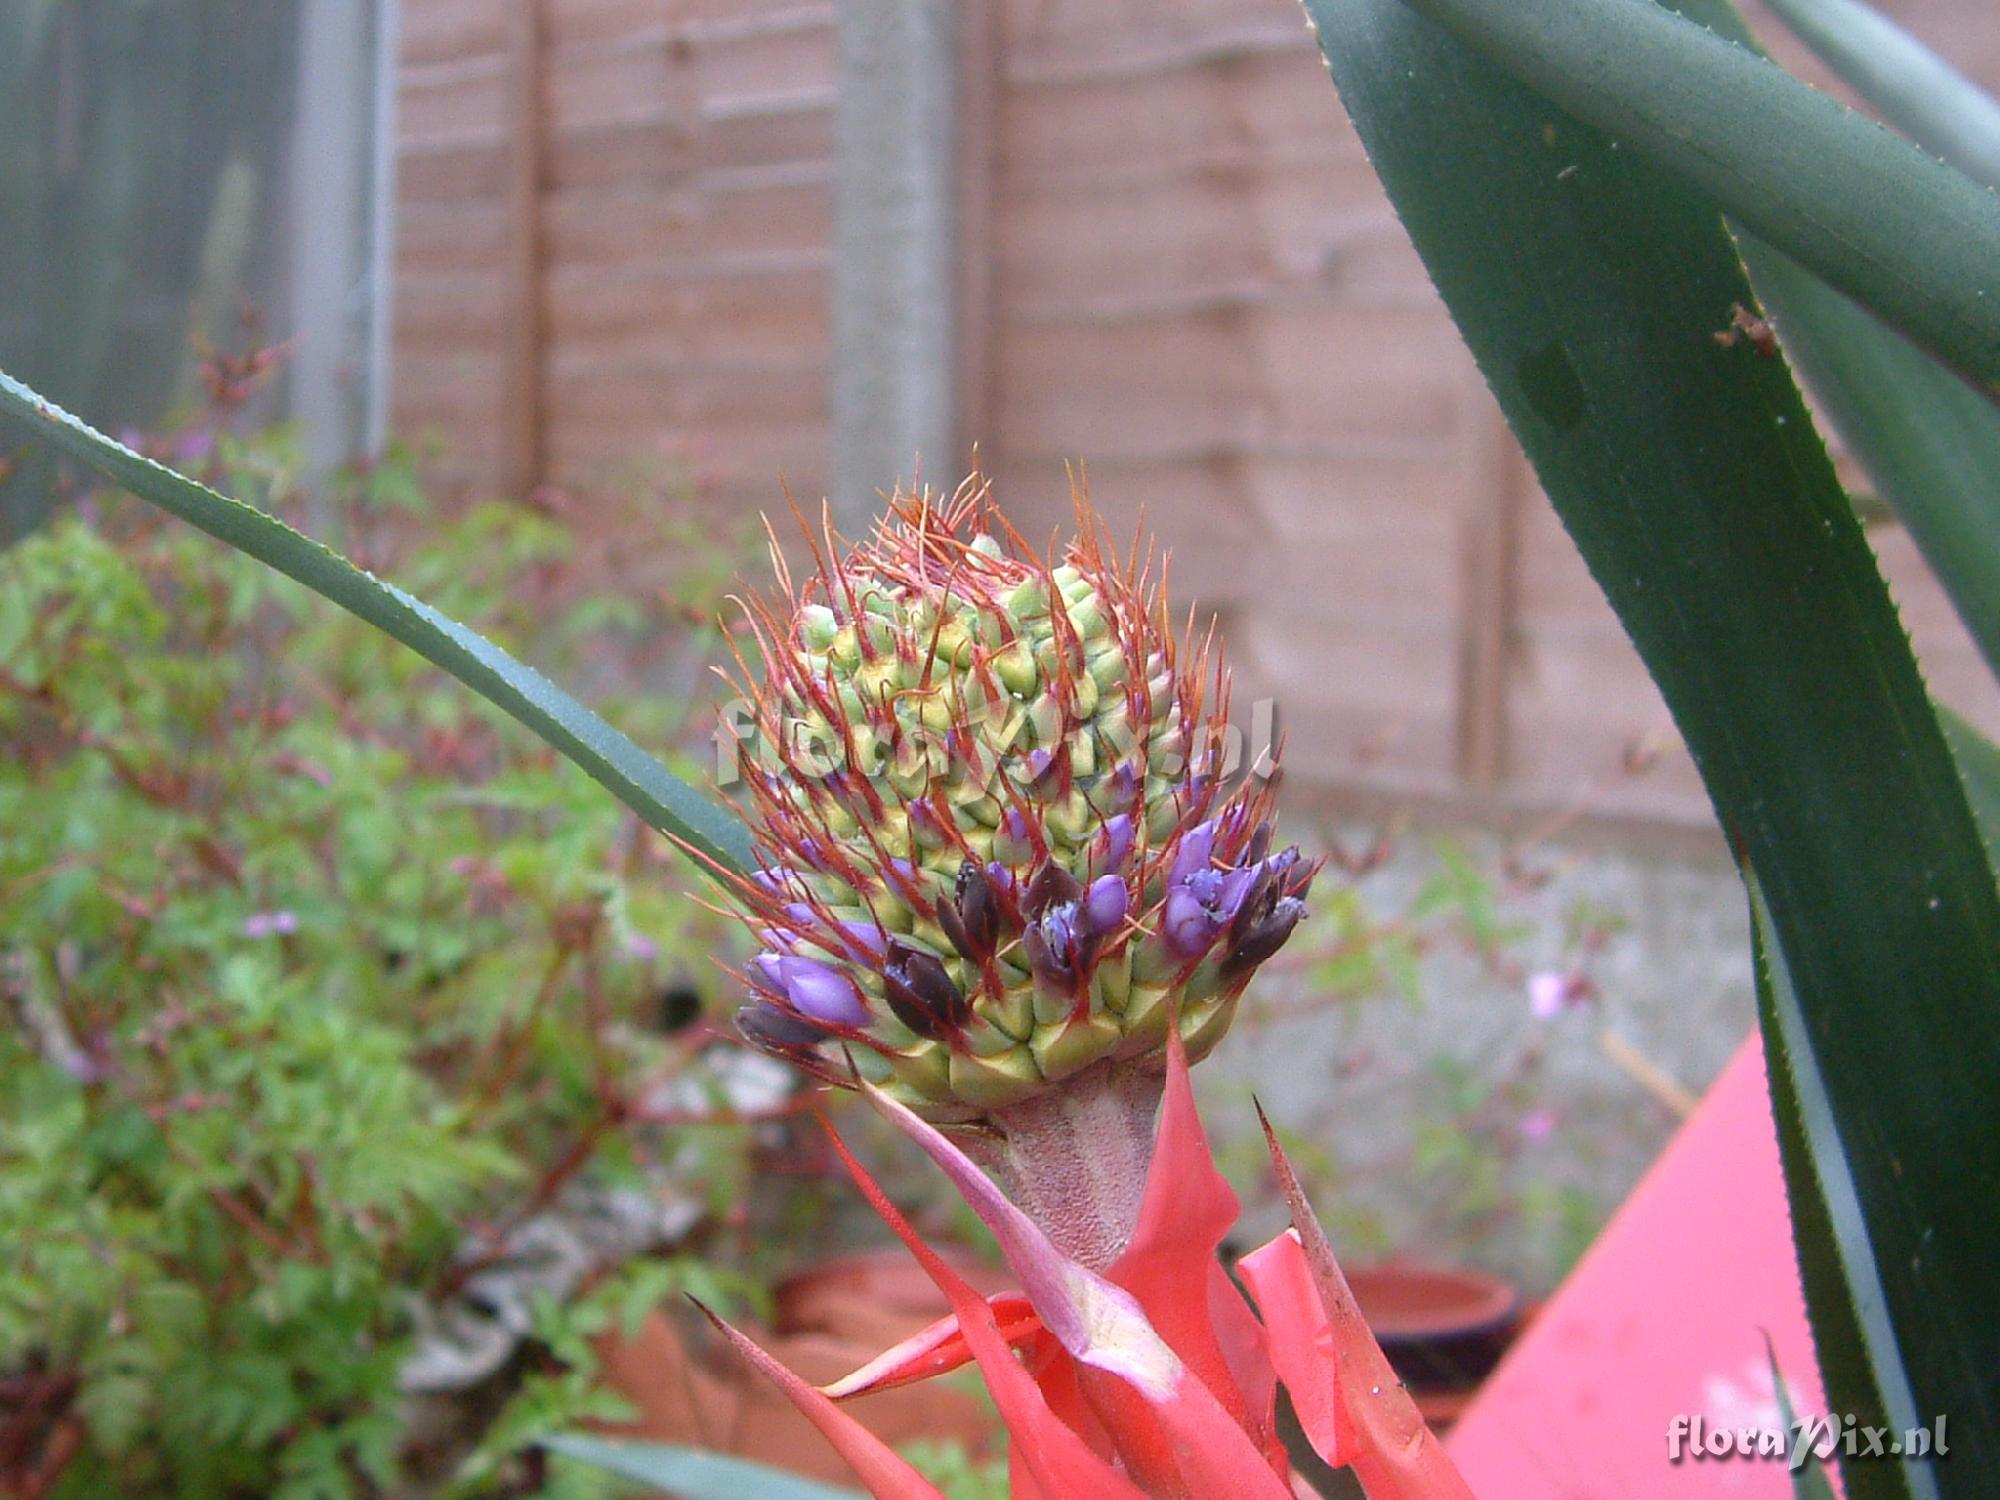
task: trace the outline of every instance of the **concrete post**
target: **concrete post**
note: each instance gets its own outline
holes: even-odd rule
[[[955,312],[957,269],[954,175],[957,146],[958,15],[955,0],[840,0],[838,11],[839,80],[835,116],[834,235],[829,493],[837,525],[855,534],[879,508],[877,492],[914,479],[920,459],[924,479],[945,488],[953,482],[956,363]]]
[[[379,440],[386,320],[378,300],[387,295],[386,226],[375,221],[385,209],[381,129],[393,129],[382,88],[393,90],[394,78],[378,79],[385,37],[393,35],[394,1],[304,0],[300,12],[297,116],[294,125],[290,212],[290,326],[295,345],[289,373],[290,410],[301,425],[307,473],[317,479]]]

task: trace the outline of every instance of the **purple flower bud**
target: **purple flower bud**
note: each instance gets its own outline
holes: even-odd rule
[[[850,920],[840,923],[840,929],[847,939],[849,949],[860,959],[872,963],[879,963],[884,956],[888,940],[882,929],[872,921]]]
[[[997,891],[1003,894],[1011,894],[1014,890],[1016,882],[1013,871],[1004,864],[998,861],[988,862],[986,869],[988,877],[993,883]]]
[[[1129,896],[1123,877],[1107,874],[1091,883],[1080,905],[1081,927],[1090,936],[1101,936],[1110,932],[1122,921],[1128,908]]]
[[[1197,873],[1208,870],[1211,866],[1216,832],[1215,824],[1212,820],[1195,826],[1184,835],[1169,870],[1169,885],[1181,885]]]
[[[788,867],[774,866],[759,869],[752,874],[751,879],[760,889],[775,896],[785,894],[793,888],[797,873]]]
[[[799,929],[808,929],[815,925],[818,919],[816,911],[810,904],[803,902],[790,902],[783,909],[785,916]]]
[[[1121,813],[1107,820],[1097,840],[1091,867],[1102,872],[1115,872],[1123,869],[1133,849],[1135,836],[1133,820],[1130,815]]]
[[[968,1023],[972,1014],[970,1005],[942,961],[933,955],[898,941],[889,944],[888,960],[883,969],[885,999],[896,1016],[919,1035],[930,1039]]]
[[[759,1001],[739,1008],[735,1018],[738,1031],[747,1041],[763,1050],[785,1054],[794,1054],[808,1050],[828,1035],[824,1029],[805,1018],[765,1001]]]
[[[753,986],[773,996],[782,996],[786,992],[780,969],[781,955],[774,952],[764,952],[756,956],[746,968],[746,975]]]
[[[866,1025],[870,1017],[859,991],[850,979],[838,969],[817,960],[788,955],[779,961],[779,971],[786,995],[795,1009],[812,1019],[833,1025],[858,1028]]]
[[[1254,864],[1263,861],[1268,853],[1274,830],[1274,823],[1268,819],[1253,832],[1240,863],[1245,864]],[[1290,852],[1295,860],[1298,855],[1295,847]]]

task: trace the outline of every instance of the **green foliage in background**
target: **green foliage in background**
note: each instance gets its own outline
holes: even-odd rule
[[[686,1067],[696,1015],[662,1001],[707,980],[716,924],[660,872],[671,851],[584,776],[485,705],[436,689],[436,670],[285,578],[127,500],[47,528],[0,557],[0,1120],[0,1377],[50,1401],[49,1432],[82,1445],[55,1494],[328,1497],[387,1493],[416,1460],[396,1375],[411,1335],[408,1298],[438,1293],[474,1232],[550,1202],[568,1181],[637,1185],[662,1141],[624,1124],[617,1112]],[[448,521],[422,513],[406,469],[391,463],[349,505],[349,546],[404,572],[461,615],[569,667],[638,638],[688,641],[675,605],[606,599],[579,586],[565,529],[526,507],[485,506]],[[589,1316],[551,1307],[537,1338],[548,1368],[481,1448],[479,1473],[500,1474],[526,1440],[600,1409],[583,1357]],[[283,446],[223,438],[209,459],[233,487],[281,504],[289,471]],[[746,1143],[740,1131],[705,1130],[674,1138],[699,1193],[733,1198]],[[628,714],[663,746],[676,736],[683,694],[651,691]],[[699,1265],[641,1283],[649,1306]],[[737,1289],[699,1282],[727,1304]]]

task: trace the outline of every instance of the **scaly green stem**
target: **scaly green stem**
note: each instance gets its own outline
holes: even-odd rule
[[[964,1146],[1064,1253],[1089,1269],[1103,1271],[1122,1252],[1135,1229],[1153,1151],[1155,1124],[1165,1079],[1157,1064],[1104,1061],[1051,1089],[989,1115],[990,1130],[960,1137]]]

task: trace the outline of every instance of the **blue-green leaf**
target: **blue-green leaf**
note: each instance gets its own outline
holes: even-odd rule
[[[2000,104],[1914,36],[1861,0],[1764,0],[1768,7],[1835,72],[1889,121],[1926,148],[1986,185],[2000,184]]]
[[[609,1440],[580,1435],[559,1435],[543,1439],[543,1446],[554,1452],[688,1500],[816,1500],[867,1500],[857,1491],[832,1487],[754,1462],[689,1447]]]

